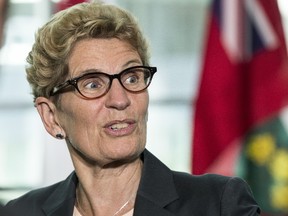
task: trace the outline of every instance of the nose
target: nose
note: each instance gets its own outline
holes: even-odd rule
[[[106,107],[109,108],[113,108],[119,110],[123,110],[128,107],[131,103],[130,99],[128,96],[129,92],[126,91],[117,79],[114,79],[109,90],[107,94]]]

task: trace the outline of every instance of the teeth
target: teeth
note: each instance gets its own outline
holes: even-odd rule
[[[122,129],[128,127],[128,124],[126,123],[117,123],[119,124],[115,124],[111,126],[112,131],[113,130],[117,130]]]

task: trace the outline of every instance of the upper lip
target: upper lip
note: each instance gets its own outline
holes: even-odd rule
[[[116,120],[110,121],[106,124],[105,124],[104,128],[108,128],[112,126],[113,125],[123,123],[129,124],[133,124],[137,121],[130,119],[126,119],[122,120]]]

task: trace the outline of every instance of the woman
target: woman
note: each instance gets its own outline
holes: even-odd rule
[[[146,137],[147,112],[149,99],[147,89],[156,71],[156,67],[150,67],[147,43],[133,17],[125,11],[114,6],[97,3],[82,3],[58,13],[45,25],[38,32],[34,46],[27,59],[29,64],[27,71],[28,80],[32,87],[36,107],[48,133],[59,139],[65,139],[75,170],[66,180],[46,188],[35,190],[7,204],[7,208],[14,209],[22,216],[60,215],[65,216],[80,215],[85,216],[147,215],[151,216],[172,215],[217,215],[250,216],[259,214],[259,209],[246,183],[240,179],[213,175],[197,176],[172,171],[145,149]]]

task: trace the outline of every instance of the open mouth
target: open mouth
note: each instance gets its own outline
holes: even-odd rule
[[[109,122],[105,127],[105,132],[111,136],[126,136],[132,134],[136,127],[136,122],[133,120],[124,120],[122,121],[117,121]]]
[[[118,130],[120,130],[128,127],[130,125],[127,123],[117,123],[112,125],[111,124],[110,128],[115,131]]]

